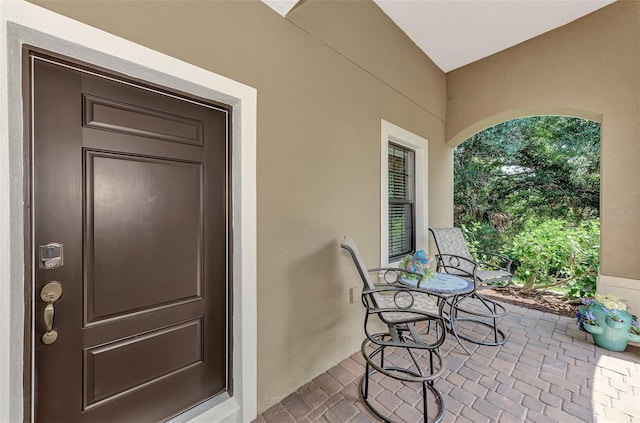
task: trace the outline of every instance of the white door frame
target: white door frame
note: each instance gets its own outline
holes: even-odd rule
[[[233,364],[234,396],[223,401],[199,407],[190,414],[179,416],[178,420],[196,422],[249,422],[255,418],[257,410],[257,375],[256,232],[256,134],[257,91],[253,88],[68,18],[22,0],[0,0],[0,199],[0,332],[0,421],[22,421],[25,414],[23,408],[23,368],[31,363],[23,363],[25,310],[24,305],[24,238],[23,197],[26,170],[24,156],[22,82],[22,46],[26,44],[80,60],[89,64],[200,97],[231,105],[233,109],[232,141],[233,239]]]

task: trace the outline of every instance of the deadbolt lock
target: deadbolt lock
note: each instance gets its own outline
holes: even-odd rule
[[[39,267],[45,269],[51,270],[60,267],[64,265],[63,244],[57,243],[51,243],[39,246],[40,259],[39,262],[40,263]]]

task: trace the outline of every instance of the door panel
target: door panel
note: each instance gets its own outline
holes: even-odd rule
[[[155,110],[146,109],[130,104],[116,102],[106,99],[84,95],[84,126],[93,128],[110,130],[130,134],[144,136],[160,140],[203,146],[203,122],[183,116],[174,115]]]
[[[54,63],[47,58],[32,57],[31,64],[32,79],[33,181],[34,284],[34,384],[36,421],[59,422],[106,421],[159,421],[227,390],[229,257],[228,252],[228,112],[175,96]],[[59,281],[63,287],[62,297],[56,301],[53,328],[59,335],[54,343],[46,346],[40,339],[46,331],[43,314],[47,304],[39,298],[41,288],[50,281]],[[64,244],[64,266],[52,269],[39,267],[38,246],[53,242]]]
[[[85,185],[86,189],[86,257],[87,323],[109,317],[126,316],[127,312],[137,311],[200,296],[201,288],[202,261],[201,168],[200,164],[99,153],[86,151]]]
[[[202,346],[202,322],[200,318],[191,321],[175,325],[145,334],[112,342],[108,344],[84,350],[85,398],[85,409],[99,402],[112,397],[125,391],[138,388],[149,382],[203,361]],[[139,364],[134,368],[124,368],[118,365],[122,362],[135,362]],[[173,349],[164,354],[159,353],[165,345],[175,345]]]

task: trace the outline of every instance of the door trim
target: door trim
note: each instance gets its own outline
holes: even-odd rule
[[[0,421],[20,421],[33,414],[24,409],[23,396],[31,396],[23,387],[23,370],[30,364],[24,360],[25,306],[25,279],[29,277],[24,265],[26,228],[23,213],[23,201],[29,167],[25,160],[23,125],[24,117],[22,94],[22,46],[28,45],[73,58],[97,67],[208,100],[230,104],[234,118],[232,129],[232,164],[233,278],[232,282],[233,296],[232,372],[234,383],[234,395],[220,403],[197,408],[202,412],[188,421],[219,421],[248,422],[255,418],[257,410],[257,377],[256,230],[256,125],[257,91],[253,88],[62,16],[24,1],[0,1],[0,55],[8,66],[0,68],[0,194],[10,202],[0,209],[0,334],[6,342],[0,343]]]

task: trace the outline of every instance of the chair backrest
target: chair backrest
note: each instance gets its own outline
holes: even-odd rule
[[[346,250],[350,253],[353,259],[357,269],[362,279],[363,283],[365,289],[373,289],[374,285],[373,281],[372,281],[356,244],[350,236],[346,235],[341,243],[341,247]]]
[[[454,227],[449,228],[429,228],[429,230],[432,234],[437,248],[440,255],[453,255],[460,256],[474,262],[476,261],[472,256],[461,231],[460,228]],[[467,273],[473,273],[473,265],[465,261],[460,261],[459,264],[460,269]],[[456,273],[454,272],[448,271],[448,273]]]
[[[375,335],[370,334],[367,324],[370,315],[375,315],[388,325],[401,324],[423,320],[442,319],[442,308],[445,303],[437,304],[428,296],[424,294],[416,298],[414,293],[401,290],[396,286],[385,281],[379,284],[376,288],[365,265],[358,248],[353,239],[347,235],[341,243],[341,247],[350,253],[363,282],[363,290],[370,290],[377,289],[376,292],[363,293],[363,304],[367,309],[365,324],[365,332],[368,338],[379,345],[382,340]],[[422,344],[423,347],[435,348],[444,342],[444,320],[440,321],[442,332],[437,345]],[[390,288],[385,290],[385,284]]]

